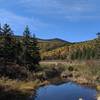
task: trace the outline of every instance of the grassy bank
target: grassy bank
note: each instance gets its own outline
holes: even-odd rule
[[[35,94],[35,90],[38,86],[40,83],[39,81],[23,81],[13,80],[6,78],[2,77],[4,78],[0,78],[0,100],[29,100],[29,97],[33,94]]]
[[[91,86],[95,86],[97,90],[100,90],[100,63],[96,61],[89,60],[89,61],[80,61],[61,63],[59,62],[54,64],[50,63],[41,63],[40,66],[39,70],[36,72],[31,73],[29,72],[27,73],[28,77],[27,78],[22,80],[16,79],[12,79],[4,77],[1,77],[0,80],[0,100],[29,100],[30,96],[35,95],[35,90],[40,86],[41,86],[52,83],[57,83],[69,81],[73,81],[78,83],[81,84]],[[26,71],[27,70],[23,71],[26,72]]]
[[[53,76],[57,75],[64,80],[74,81],[75,82],[86,85],[91,85],[96,86],[99,91],[100,89],[100,61],[88,60],[86,61],[78,61],[68,62],[68,63],[64,61],[64,63],[60,61],[60,62],[57,61],[56,63],[56,61],[51,63],[45,62],[41,63],[41,65],[45,72],[46,69],[50,71],[47,72],[52,73],[51,76],[55,77]],[[56,73],[56,74],[54,73],[55,71]]]

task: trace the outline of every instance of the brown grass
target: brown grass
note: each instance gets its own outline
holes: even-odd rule
[[[3,77],[3,78],[0,79],[0,100],[28,100],[30,96],[35,94],[35,90],[38,86],[40,83],[39,81],[21,81],[8,79]]]

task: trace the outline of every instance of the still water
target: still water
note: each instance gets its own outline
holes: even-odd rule
[[[76,83],[68,82],[70,83],[66,83],[59,85],[50,85],[42,87],[40,87],[37,91],[36,95],[35,100],[96,100],[96,95],[97,93],[95,89],[90,88],[75,84]],[[80,99],[81,98],[83,99]]]

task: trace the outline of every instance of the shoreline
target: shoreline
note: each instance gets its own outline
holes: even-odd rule
[[[3,90],[1,91],[0,92],[0,100],[5,100],[9,99],[7,98],[6,99],[2,99],[1,95],[2,96],[3,94],[3,98],[4,98],[5,94],[8,97],[9,95],[12,99],[10,100],[28,100],[35,97],[35,93],[38,88],[46,85],[53,84],[59,84],[67,82],[73,82],[80,85],[86,86],[91,88],[95,88],[98,91],[100,91],[99,71],[100,69],[99,65],[96,64],[98,63],[93,62],[89,61],[91,62],[71,62],[71,66],[68,62],[64,63],[62,61],[62,65],[58,60],[57,64],[51,64],[47,62],[44,64],[45,63],[40,64],[40,68],[39,71],[27,74],[29,75],[29,79],[26,78],[26,82],[25,80],[20,81],[22,80],[11,79],[4,77],[5,78],[0,78],[0,90]],[[13,69],[13,66],[17,68],[16,69],[20,68],[22,66],[20,66],[12,65],[12,67]],[[24,72],[27,73],[27,70]],[[9,66],[11,67],[10,64]],[[95,68],[96,70],[93,69]]]
[[[100,91],[100,90],[97,90],[97,84],[87,83],[81,82],[81,83],[77,81],[73,80],[62,79],[58,77],[55,77],[57,78],[53,78],[42,82],[40,82],[36,84],[38,86],[33,87],[33,85],[32,85],[29,87],[28,87],[30,84],[27,84],[25,88],[22,88],[22,90],[14,89],[16,90],[12,89],[9,89],[9,84],[8,86],[4,85],[6,86],[1,86],[0,84],[0,90],[3,89],[3,92],[6,93],[8,92],[9,93],[5,95],[8,96],[8,95],[12,97],[11,98],[14,96],[16,98],[10,99],[13,100],[30,100],[35,97],[36,93],[36,90],[40,87],[52,84],[60,84],[69,82],[73,82],[79,85],[86,86],[87,87],[94,88],[98,91]],[[33,83],[35,82],[31,83],[32,84],[35,84]],[[4,90],[7,89],[8,88],[8,90]],[[1,90],[0,93],[1,94]],[[5,99],[7,100],[7,98]],[[1,96],[0,97],[1,99]]]
[[[95,89],[99,94],[100,90],[97,90],[97,84],[90,83],[86,83],[82,82],[84,83],[81,82],[81,83],[77,81],[71,80],[58,80],[61,78],[56,78],[58,77],[54,78],[53,78],[49,80],[44,82],[40,85],[39,86],[36,90],[41,87],[44,86],[54,84],[60,84],[67,83],[71,82],[76,84],[79,85],[86,87]],[[98,93],[96,98],[100,96]],[[35,96],[36,95],[33,95],[33,99]],[[54,81],[57,80],[56,82]]]

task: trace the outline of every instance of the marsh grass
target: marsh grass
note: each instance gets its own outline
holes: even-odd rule
[[[33,93],[33,96],[35,94],[35,90],[38,86],[40,83],[38,80],[34,81],[24,81],[14,80],[3,77],[0,79],[0,100],[28,100],[29,99],[29,95],[30,97]]]
[[[28,100],[31,95],[35,95],[35,90],[40,86],[42,86],[46,84],[55,83],[60,83],[62,81],[61,74],[65,72],[67,72],[66,75],[70,75],[71,72],[72,76],[67,79],[71,79],[68,81],[74,81],[78,83],[93,84],[95,84],[97,89],[100,90],[100,63],[98,63],[95,61],[90,60],[92,61],[88,61],[82,62],[83,63],[76,61],[78,62],[72,62],[72,64],[66,63],[51,64],[45,63],[47,64],[43,64],[39,65],[41,66],[39,70],[38,71],[33,73],[27,72],[28,74],[28,78],[26,80],[10,79],[6,77],[1,77],[0,80],[0,100]],[[59,77],[59,81],[58,79]]]
[[[71,74],[69,73],[73,74],[71,78],[72,82],[74,80],[78,81],[79,79],[79,83],[84,83],[84,82],[88,83],[92,84],[90,83],[96,84],[100,84],[100,61],[88,60],[84,61],[79,61],[67,62],[69,63],[65,62],[64,63],[62,62],[63,63],[56,62],[55,64],[45,63],[41,64],[41,66],[42,70],[46,69],[57,68],[55,69],[60,70],[60,73],[68,72],[65,74],[67,75]]]

